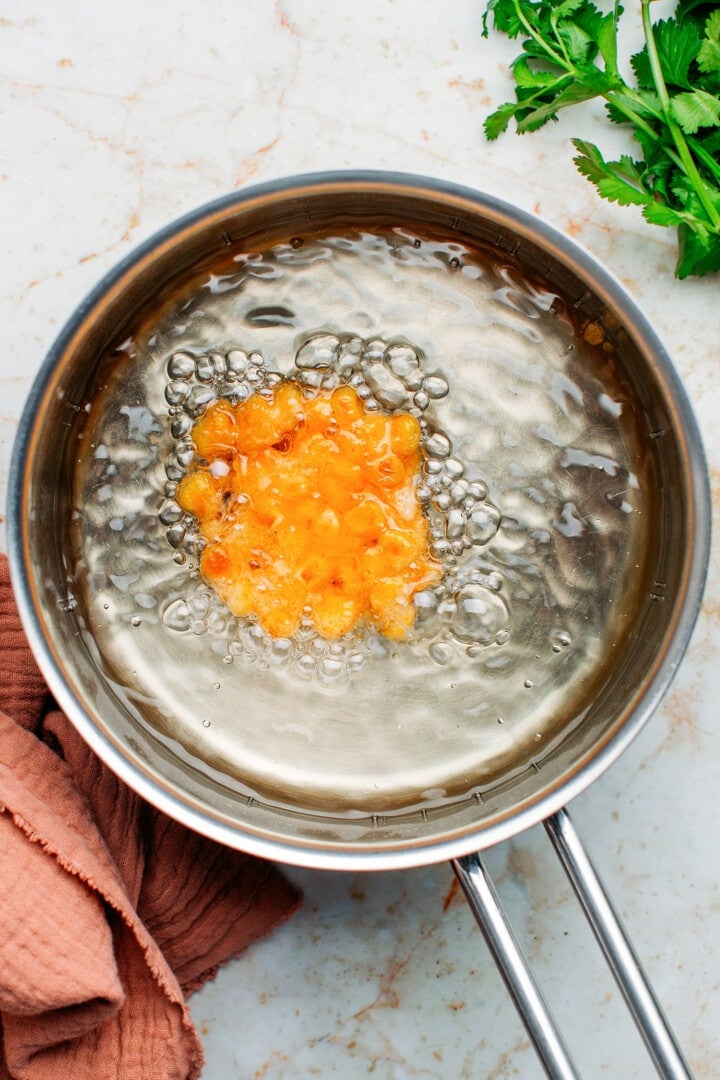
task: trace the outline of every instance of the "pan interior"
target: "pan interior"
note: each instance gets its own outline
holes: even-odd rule
[[[416,199],[389,214],[318,201],[314,219],[305,211],[241,236],[215,226],[195,229],[175,251],[174,270],[161,258],[103,310],[76,349],[60,367],[55,410],[71,402],[76,415],[61,453],[45,451],[45,478],[51,477],[65,527],[52,550],[63,575],[49,619],[56,642],[74,625],[74,647],[59,646],[71,682],[103,727],[144,768],[208,812],[249,827],[328,840],[380,836],[413,838],[456,819],[480,822],[565,774],[608,733],[655,663],[680,576],[676,553],[684,547],[681,476],[672,430],[662,392],[615,313],[533,244],[526,247],[525,262],[507,251],[520,245],[506,232],[493,247],[482,231],[443,226],[436,204]],[[440,541],[449,539],[443,591],[418,605],[417,629],[407,642],[391,643],[369,632],[333,645],[309,634],[279,646],[250,623],[229,618],[199,577],[194,546],[173,547],[172,466],[187,437],[187,390],[200,411],[204,392],[224,394],[229,353],[261,354],[263,369],[298,378],[297,355],[333,340],[356,349],[359,373],[384,408],[419,408],[443,454],[426,453],[425,482],[439,474],[428,509]],[[453,525],[471,511],[453,487],[459,480],[478,493],[476,542],[453,550]],[[308,385],[350,375],[323,365],[303,370]],[[196,364],[191,377],[176,379],[178,353]],[[427,401],[417,396],[444,383],[448,391]],[[220,375],[208,374],[215,355]]]

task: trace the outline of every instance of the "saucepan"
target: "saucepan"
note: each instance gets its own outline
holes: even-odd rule
[[[709,553],[708,475],[698,430],[683,387],[661,342],[621,285],[586,252],[539,219],[490,196],[437,180],[375,171],[301,176],[252,187],[199,209],[159,232],[118,265],[81,304],[49,353],[29,396],[13,451],[9,503],[12,577],[30,644],[57,700],[92,748],[128,784],[154,805],[202,834],[259,856],[308,867],[369,871],[451,861],[549,1076],[575,1077],[576,1069],[499,904],[478,852],[543,821],[662,1076],[688,1076],[688,1068],[565,807],[617,759],[654,711],[682,660],[699,607]],[[436,575],[404,595],[414,609],[405,633],[388,633],[370,619],[324,637],[308,612],[287,636],[270,633],[259,614],[231,615],[202,569],[204,537],[192,513],[178,502],[178,483],[199,464],[192,428],[218,398],[239,409],[254,393],[274,401],[275,387],[292,379],[309,401],[348,383],[369,415],[410,414],[421,432],[417,480],[399,516],[421,511]],[[226,461],[204,462],[216,480],[230,469]]]

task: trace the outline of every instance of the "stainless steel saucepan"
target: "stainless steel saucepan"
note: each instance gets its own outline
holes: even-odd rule
[[[186,825],[225,844],[286,863],[338,870],[392,869],[450,859],[549,1076],[578,1075],[515,940],[477,852],[543,821],[662,1076],[690,1074],[633,951],[564,808],[621,754],[656,708],[682,659],[699,608],[709,548],[709,484],[698,430],[680,381],[660,341],[620,284],[587,253],[539,220],[494,198],[439,181],[397,174],[348,172],[297,177],[249,188],[191,213],[149,239],[105,278],[72,316],[39,372],[22,418],[12,461],[9,506],[11,572],[28,638],[56,699],[97,754],[140,795]],[[191,457],[190,422],[216,394],[237,400],[272,370],[275,378],[294,373],[316,388],[347,377],[384,408],[412,408],[423,421],[427,453],[424,493],[436,551],[446,564],[445,585],[418,598],[417,629],[409,641],[389,644],[374,634],[330,646],[303,630],[298,641],[269,642],[258,627],[229,619],[196,572],[197,538],[173,500],[174,486]]]

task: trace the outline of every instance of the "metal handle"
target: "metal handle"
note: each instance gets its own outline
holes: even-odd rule
[[[585,850],[565,808],[545,821],[546,830],[574,889],[649,1052],[659,1076],[667,1080],[692,1080],[692,1074],[624,928]]]
[[[625,931],[592,865],[572,824],[567,810],[563,809],[544,822],[548,833],[644,1040],[659,1076],[666,1080],[692,1080],[692,1075]],[[453,868],[546,1072],[552,1080],[577,1080],[579,1075],[513,932],[479,854],[474,854],[452,861]]]
[[[509,992],[518,1010],[548,1076],[553,1080],[580,1080],[580,1076],[517,941],[479,854],[473,854],[452,861],[452,866],[491,951]]]

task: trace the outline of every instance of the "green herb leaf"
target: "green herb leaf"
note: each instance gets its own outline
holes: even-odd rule
[[[538,68],[530,68],[529,59],[526,55],[521,55],[512,63],[512,73],[519,88],[542,89],[554,86],[558,81],[558,76],[556,72],[551,70]]]
[[[519,17],[513,0],[490,0],[483,16],[483,34],[486,38],[489,32],[488,27],[488,17],[492,15],[494,28],[500,32],[505,33],[510,39],[515,38],[525,29]]]
[[[677,94],[671,100],[670,106],[672,115],[686,134],[694,134],[701,127],[714,127],[720,125],[720,100],[702,89],[696,91]]]
[[[613,11],[601,19],[598,29],[597,38],[598,49],[602,57],[607,71],[615,76],[619,76],[618,65],[617,19],[623,8],[617,7],[617,16]]]
[[[691,275],[701,276],[720,270],[720,238],[716,235],[703,239],[684,223],[678,227],[678,238],[679,256],[675,271],[678,278],[683,279]]]
[[[703,148],[706,153],[720,158],[720,132],[716,131],[704,135],[697,140],[697,144]]]
[[[568,17],[576,12],[585,5],[586,0],[564,0],[554,9],[554,16],[557,22]]]
[[[675,17],[652,24],[649,0],[641,0],[645,47],[630,60],[638,85],[628,83],[619,68],[618,25],[622,10],[616,0],[612,12],[602,13],[591,0],[489,0],[483,19],[484,33],[491,18],[497,30],[521,41],[522,53],[512,65],[516,101],[503,104],[485,120],[485,134],[492,139],[505,131],[514,118],[518,133],[530,132],[557,118],[560,111],[598,97],[604,99],[608,119],[630,131],[643,156],[639,161],[626,153],[607,161],[595,143],[574,139],[576,168],[593,184],[601,196],[620,205],[639,205],[648,224],[677,228],[679,249],[677,276],[709,273],[720,269],[720,9],[717,0],[677,0]]]
[[[697,55],[701,44],[700,34],[693,23],[679,23],[674,19],[658,21],[654,27],[654,38],[665,81],[668,86],[691,88],[690,73],[690,65]],[[656,89],[646,45],[642,50],[631,58],[631,63],[640,87],[646,89]]]
[[[579,66],[583,66],[591,56],[591,52],[597,53],[597,46],[595,41],[580,25],[570,22],[565,22],[558,26],[558,36],[564,45],[572,62]]]
[[[576,138],[572,143],[579,152],[573,160],[579,171],[596,186],[597,190],[604,198],[622,205],[647,205],[649,197],[643,189],[641,177],[636,164],[631,158],[624,156],[618,161],[606,162],[596,145]]]
[[[663,203],[657,202],[649,202],[642,211],[644,217],[648,222],[659,226],[672,227],[678,227],[685,222],[685,216],[680,212],[672,209]]]
[[[639,90],[634,93],[632,100],[632,111],[635,116],[641,119],[655,121],[662,117],[662,107],[657,93],[649,90]],[[612,99],[606,106],[606,113],[612,122],[625,125],[629,122],[627,112],[621,110]]]
[[[518,120],[517,129],[519,133],[535,130],[551,119],[557,119],[557,113],[560,109],[592,99],[612,89],[614,82],[611,77],[595,68],[580,80],[567,84],[549,100],[539,105]]]
[[[510,103],[502,105],[485,119],[484,125],[484,131],[488,140],[492,141],[497,138],[500,134],[506,130],[517,109],[517,105]]]
[[[697,63],[700,70],[705,74],[720,73],[720,8],[711,14],[707,21],[705,29],[705,37],[701,44],[697,57]]]
[[[695,22],[699,28],[703,28],[706,20],[710,11],[716,7],[716,3],[711,0],[678,0],[675,16],[679,22],[683,23],[689,21]]]

